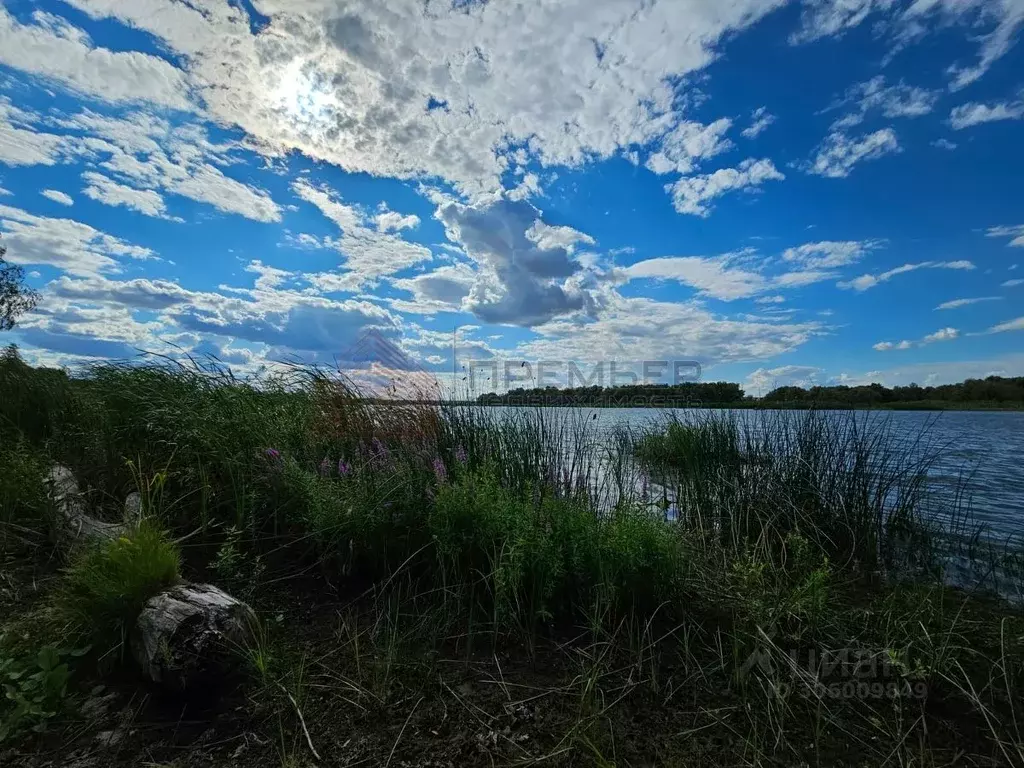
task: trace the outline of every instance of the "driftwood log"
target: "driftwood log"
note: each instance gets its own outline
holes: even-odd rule
[[[151,598],[140,615],[131,636],[132,651],[146,678],[179,691],[194,689],[198,684],[210,682],[228,671],[237,652],[250,638],[255,627],[255,614],[247,605],[214,586],[181,583]],[[55,509],[58,539],[67,552],[84,543],[109,541],[126,534],[142,514],[141,496],[137,493],[130,494],[124,504],[124,523],[106,523],[89,515],[73,473],[66,466],[53,465],[47,479],[47,491]]]
[[[133,652],[146,678],[176,690],[186,691],[209,682],[223,673],[247,642],[254,626],[255,616],[248,606],[212,585],[182,584],[151,598],[138,618],[132,640]]]
[[[61,465],[53,465],[47,478],[48,493],[56,513],[56,531],[58,540],[69,554],[80,543],[112,540],[124,534],[126,527],[121,524],[103,522],[87,514],[85,504],[74,476],[70,469]]]

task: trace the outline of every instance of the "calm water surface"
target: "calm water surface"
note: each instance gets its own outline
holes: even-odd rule
[[[952,486],[964,477],[973,523],[986,525],[992,537],[1024,536],[1024,412],[948,411],[942,412],[894,411],[890,412],[856,412],[857,420],[875,426],[888,422],[890,428],[902,438],[907,450],[934,453],[938,458],[930,474],[936,485]],[[552,408],[544,410],[562,412],[567,416],[591,420],[599,434],[605,434],[622,425],[640,428],[662,420],[673,412],[683,419],[710,413],[706,411],[648,409],[586,409]],[[742,410],[734,412],[738,419],[756,419],[773,416],[779,412]],[[790,412],[798,417],[802,412]],[[493,411],[506,411],[496,407]]]

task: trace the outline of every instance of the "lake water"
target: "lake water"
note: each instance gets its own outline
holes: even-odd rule
[[[928,474],[936,486],[952,487],[964,480],[973,523],[987,526],[987,537],[1002,539],[1013,536],[1024,538],[1024,412],[951,411],[935,412],[909,411],[865,412],[855,412],[855,418],[874,428],[887,422],[891,430],[902,437],[907,450],[934,453],[938,458]],[[549,408],[544,411],[559,412],[567,417],[590,420],[597,434],[609,434],[618,426],[645,427],[676,413],[681,419],[707,417],[709,410],[696,411],[641,408],[623,409],[601,408],[593,409]],[[747,410],[734,411],[737,419],[756,419],[775,416],[781,412]],[[798,418],[807,412],[784,412]],[[511,409],[495,408],[491,411],[506,411]]]

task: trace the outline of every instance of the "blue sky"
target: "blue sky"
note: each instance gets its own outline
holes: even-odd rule
[[[371,330],[441,377],[452,370],[452,333],[458,328],[457,371],[474,360],[571,362],[584,372],[604,361],[635,372],[643,361],[699,360],[706,379],[739,381],[752,393],[788,384],[950,382],[973,376],[1024,374],[1024,58],[1024,0],[534,0],[524,3],[475,0],[2,0],[0,8],[0,224],[8,260],[24,265],[43,300],[10,336],[33,362],[68,366],[150,352],[215,356],[243,372],[295,360],[361,368],[345,354]]]

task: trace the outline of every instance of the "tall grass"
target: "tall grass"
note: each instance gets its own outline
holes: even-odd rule
[[[994,744],[1005,744],[1017,722],[1018,698],[1007,682],[1022,674],[1024,628],[1010,608],[944,584],[943,565],[964,530],[958,498],[935,496],[927,478],[938,447],[896,432],[884,421],[842,414],[753,415],[703,414],[608,434],[584,411],[502,409],[381,403],[365,398],[346,378],[322,369],[294,368],[280,375],[242,381],[218,365],[158,362],[97,366],[80,380],[37,371],[46,382],[29,419],[0,405],[9,433],[34,468],[51,458],[71,464],[97,505],[141,489],[153,524],[188,542],[181,552],[183,572],[224,578],[258,599],[255,579],[278,585],[317,583],[313,597],[328,591],[377,611],[370,631],[341,631],[355,649],[357,671],[346,685],[382,707],[395,680],[393,658],[416,641],[434,647],[558,647],[578,661],[579,720],[564,740],[592,758],[611,748],[600,735],[613,704],[641,685],[665,702],[690,695],[701,712],[719,712],[717,698],[738,695],[737,719],[698,726],[751,734],[740,750],[744,761],[809,762],[835,732],[870,745],[882,722],[899,741],[930,738],[927,701],[835,701],[819,691],[831,673],[784,666],[789,653],[855,648],[893,661],[898,683],[926,685],[943,707],[960,707]],[[93,552],[65,577],[64,593],[96,625],[122,632],[144,596],[178,576],[177,550],[157,534],[130,559],[117,543]],[[35,374],[11,355],[0,361],[0,384],[24,403]],[[365,636],[386,656],[366,672],[359,643]],[[957,552],[981,561],[987,554],[968,540]],[[750,666],[751,657],[779,662]]]

